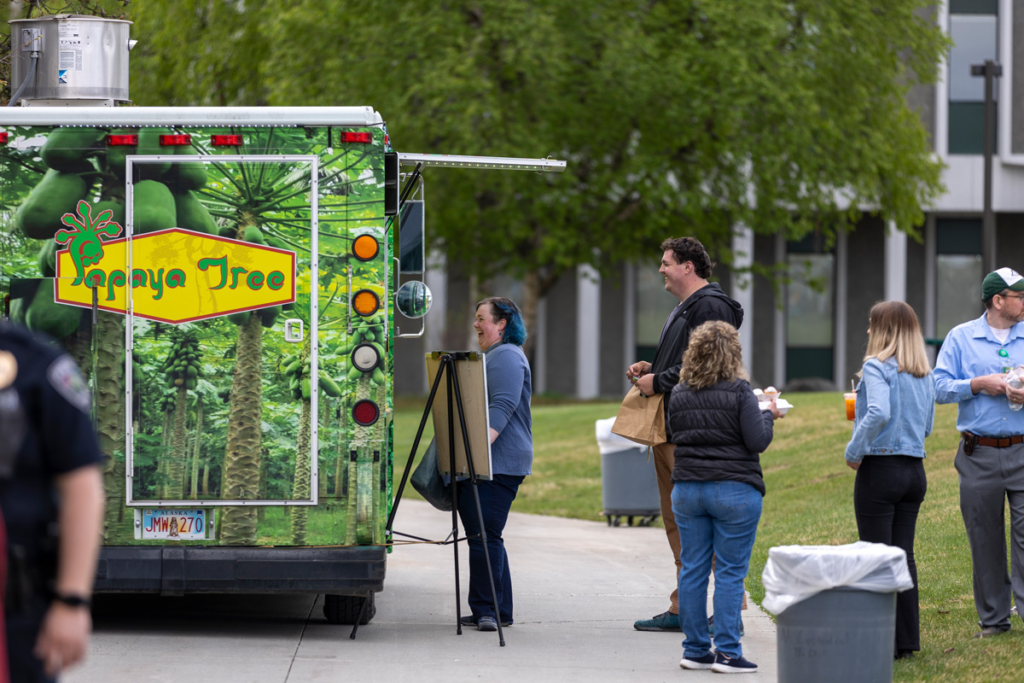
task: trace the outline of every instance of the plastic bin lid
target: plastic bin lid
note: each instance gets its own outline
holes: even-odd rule
[[[612,427],[615,421],[615,417],[598,420],[595,423],[596,436],[599,449],[602,455],[610,453],[619,452],[627,450],[634,450],[638,448],[645,448],[632,441],[611,432]]]
[[[826,590],[842,587],[881,593],[901,592],[912,588],[913,584],[908,568],[905,553],[901,548],[877,543],[857,542],[852,544],[836,546],[801,546],[797,545],[774,547],[769,550],[769,557],[762,575],[765,591],[764,608],[778,615],[790,606]]]

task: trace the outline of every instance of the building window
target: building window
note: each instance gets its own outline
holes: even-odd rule
[[[948,154],[984,154],[984,78],[971,76],[971,65],[982,64],[989,59],[998,61],[998,0],[954,0],[950,3],[949,34],[954,44],[949,54],[948,65],[949,98],[948,107]],[[995,122],[999,122],[994,110]]]
[[[834,255],[823,249],[820,236],[810,235],[800,243],[789,243],[787,259],[791,281],[786,289],[786,379],[817,378],[832,380],[834,372],[833,358],[834,350]]]
[[[936,224],[936,249],[937,253],[936,270],[936,334],[938,339],[943,339],[953,327],[980,316],[983,309],[981,301],[981,286],[984,275],[982,261],[982,221],[978,219],[937,219]]]
[[[660,339],[661,332],[669,314],[675,306],[679,304],[679,299],[664,289],[664,276],[658,272],[659,264],[642,262],[636,265],[637,278],[636,327],[636,356],[638,360],[653,361],[655,351]]]

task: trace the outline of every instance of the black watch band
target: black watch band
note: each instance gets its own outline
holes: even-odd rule
[[[90,599],[81,595],[71,594],[62,594],[58,593],[54,595],[54,600],[70,607],[76,608],[80,607],[89,608],[91,607],[91,603]]]

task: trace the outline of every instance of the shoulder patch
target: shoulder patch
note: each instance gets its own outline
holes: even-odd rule
[[[91,396],[86,382],[74,360],[69,355],[63,355],[52,363],[47,371],[47,377],[53,388],[73,406],[86,413],[90,412]]]

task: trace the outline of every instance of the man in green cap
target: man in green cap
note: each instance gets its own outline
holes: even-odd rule
[[[994,636],[1010,629],[1011,595],[1018,606],[1024,604],[1024,412],[1019,409],[1024,400],[1024,390],[1010,373],[1024,362],[1024,276],[1009,268],[1001,268],[986,275],[982,285],[982,299],[986,310],[981,317],[955,327],[944,340],[935,369],[937,403],[958,403],[957,425],[961,438],[955,461],[960,483],[960,504],[972,555],[974,596],[981,629],[974,637]],[[1005,501],[1009,501],[1012,533],[1012,578],[1007,575],[1004,518]]]

